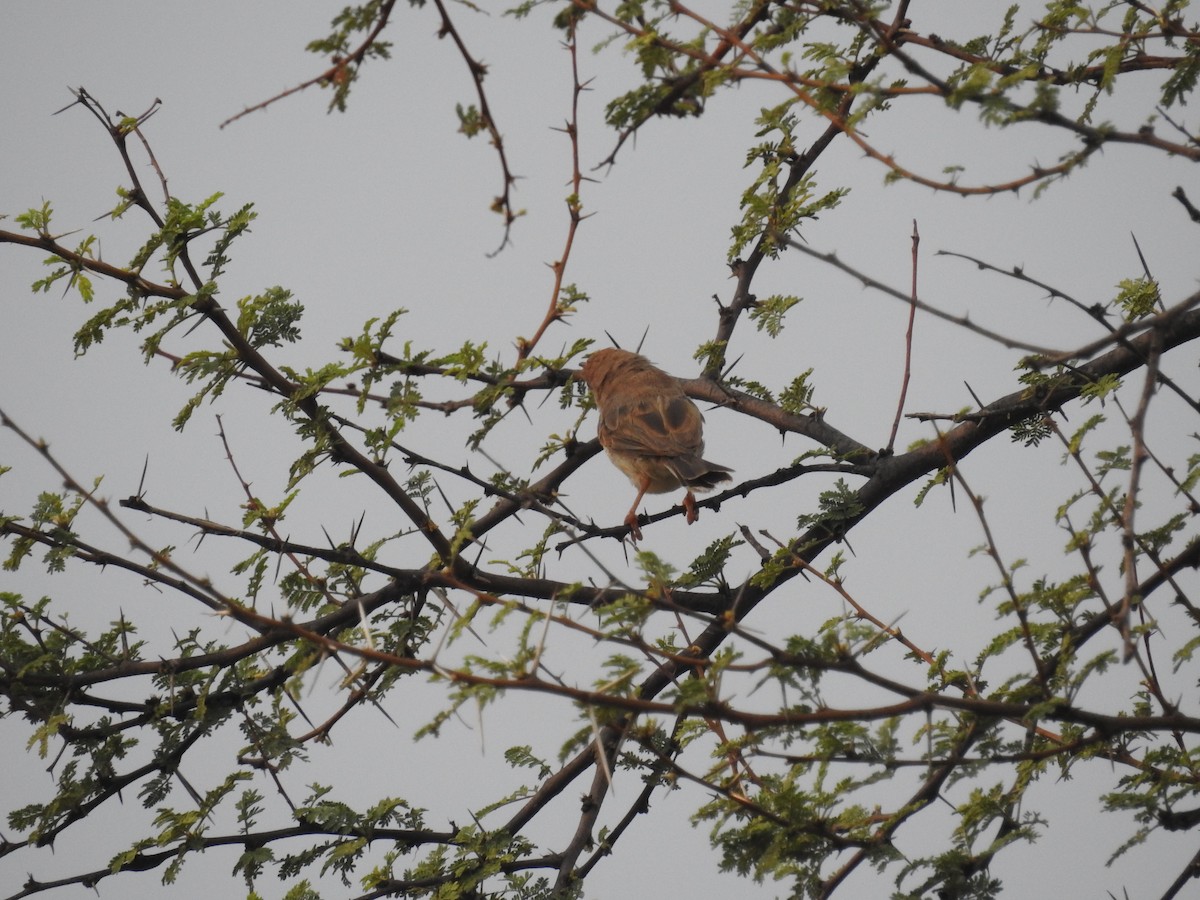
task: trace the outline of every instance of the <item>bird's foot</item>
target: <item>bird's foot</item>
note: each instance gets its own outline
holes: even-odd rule
[[[629,512],[623,523],[630,529],[630,538],[635,544],[642,539],[642,533],[639,526],[637,513],[635,509]]]

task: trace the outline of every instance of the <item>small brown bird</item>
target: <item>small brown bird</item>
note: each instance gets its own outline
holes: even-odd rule
[[[646,493],[663,493],[682,487],[688,488],[684,501],[688,524],[697,520],[693,490],[705,491],[731,479],[728,467],[703,460],[703,417],[696,405],[686,396],[677,379],[654,366],[646,358],[627,350],[608,348],[591,353],[581,368],[580,377],[591,388],[599,413],[598,438],[613,463],[632,481],[639,491],[624,521],[634,541],[642,539],[637,520],[637,508]]]

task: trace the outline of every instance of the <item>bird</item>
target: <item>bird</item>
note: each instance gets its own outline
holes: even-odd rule
[[[643,537],[637,521],[637,507],[647,493],[665,493],[684,486],[687,490],[683,503],[689,525],[698,519],[693,491],[707,491],[724,482],[731,481],[730,468],[704,459],[703,416],[693,401],[686,396],[678,380],[636,353],[618,348],[605,348],[589,354],[578,374],[592,392],[599,414],[598,439],[613,464],[637,487],[637,496],[624,520],[634,543]]]

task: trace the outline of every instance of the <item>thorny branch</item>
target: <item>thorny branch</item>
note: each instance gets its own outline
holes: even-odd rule
[[[345,94],[371,50],[375,47],[381,33],[388,24],[396,0],[383,0],[379,7],[373,26],[361,43],[346,56],[335,56],[331,61],[330,67],[313,77],[254,105],[245,108],[240,112],[221,122],[219,127],[223,128],[252,113],[264,110],[276,102],[315,85],[332,86],[336,92],[334,103],[344,102]]]

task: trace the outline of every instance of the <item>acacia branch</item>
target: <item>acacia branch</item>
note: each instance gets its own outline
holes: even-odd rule
[[[264,110],[276,102],[315,85],[332,85],[338,90],[344,92],[356,75],[356,70],[363,64],[367,55],[388,23],[396,0],[383,0],[373,26],[361,44],[345,57],[334,56],[330,67],[316,76],[285,90],[230,117],[220,123],[221,129],[251,113]]]
[[[178,846],[155,852],[139,851],[116,867],[107,867],[67,878],[50,881],[39,881],[29,876],[20,892],[10,895],[9,900],[16,900],[66,886],[77,885],[93,889],[104,879],[125,872],[150,872],[180,856],[193,852],[231,846],[250,851],[275,843],[303,837],[326,837],[339,842],[356,836],[414,847],[430,844],[456,845],[454,832],[423,831],[382,827],[331,830],[307,821],[289,827],[238,834],[211,836],[191,834],[185,839],[180,839]]]
[[[568,26],[568,37],[565,45],[569,55],[572,75],[572,95],[570,116],[563,129],[569,140],[571,152],[571,192],[566,202],[569,219],[567,232],[563,249],[558,259],[549,266],[554,274],[548,310],[531,339],[521,337],[517,339],[517,365],[529,356],[551,324],[564,319],[566,312],[562,305],[563,279],[578,229],[584,218],[581,194],[583,179],[580,163],[579,140],[579,99],[585,88],[579,76],[575,22]]]

